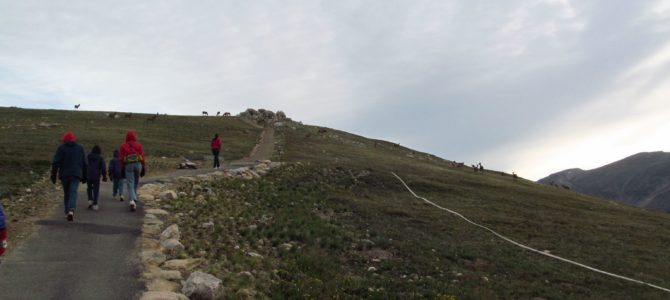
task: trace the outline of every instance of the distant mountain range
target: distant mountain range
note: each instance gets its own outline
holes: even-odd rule
[[[553,174],[537,181],[543,184],[567,187],[575,191],[621,202],[627,204],[666,212],[670,212],[670,153],[660,152],[645,152],[636,154],[616,162],[591,170],[569,169]]]

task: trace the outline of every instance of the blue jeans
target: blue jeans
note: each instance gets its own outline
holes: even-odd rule
[[[220,163],[219,159],[220,149],[213,149],[211,150],[214,157],[213,167],[216,168],[216,167],[220,167]]]
[[[99,194],[100,186],[100,180],[95,180],[97,181],[87,181],[87,192],[88,200],[92,200],[94,205],[98,205]]]
[[[64,195],[64,211],[66,215],[69,211],[74,211],[76,207],[77,195],[77,191],[79,186],[80,180],[77,178],[71,178],[69,179],[62,179],[61,182],[63,187]]]
[[[130,163],[125,166],[126,182],[129,196],[129,200],[133,200],[137,201],[136,191],[138,184],[142,167],[141,163],[137,162],[138,163]]]
[[[122,196],[123,192],[123,187],[125,184],[125,179],[121,178],[117,179],[112,179],[113,183],[113,195],[114,197],[118,195]]]

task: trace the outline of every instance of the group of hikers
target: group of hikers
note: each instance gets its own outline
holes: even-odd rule
[[[114,155],[107,168],[99,145],[94,145],[90,153],[86,156],[84,148],[81,144],[77,143],[75,135],[68,131],[63,137],[63,142],[57,149],[52,162],[51,175],[51,180],[54,184],[60,179],[64,194],[64,212],[68,221],[73,221],[77,200],[77,191],[80,183],[87,183],[88,208],[96,211],[100,208],[98,203],[101,179],[106,182],[110,179],[113,183],[113,198],[124,202],[123,192],[124,184],[128,190],[129,207],[131,211],[135,211],[137,207],[137,196],[136,191],[139,182],[139,178],[144,176],[146,172],[146,160],[142,146],[137,140],[137,135],[132,131],[127,132],[125,142],[121,144],[118,150],[114,150]]]
[[[140,177],[144,177],[146,173],[146,159],[142,146],[137,140],[137,136],[134,131],[127,131],[125,142],[121,144],[119,148],[113,151],[113,157],[107,166],[102,155],[102,148],[98,145],[94,145],[87,156],[84,147],[78,143],[76,137],[72,132],[68,131],[63,136],[62,143],[57,149],[52,162],[50,180],[55,184],[60,179],[64,194],[64,212],[68,221],[74,221],[74,213],[77,201],[77,193],[80,182],[87,184],[88,209],[99,211],[99,196],[101,180],[106,183],[110,179],[113,184],[113,200],[124,201],[123,191],[125,186],[128,194],[130,212],[137,210],[137,190]],[[0,257],[4,254],[7,247],[7,231],[5,213],[0,203]],[[217,133],[209,144],[213,155],[213,168],[220,169],[220,163],[219,157],[222,143]]]

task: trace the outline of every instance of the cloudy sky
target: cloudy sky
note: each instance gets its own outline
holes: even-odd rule
[[[239,112],[249,107],[285,111],[292,119],[392,141],[448,159],[471,163],[482,162],[486,167],[520,174],[533,180],[570,167],[593,168],[641,151],[670,150],[670,1],[605,0],[601,1],[540,0],[530,1],[411,0],[321,1],[178,1],[0,0],[0,106],[71,109],[78,102],[87,110],[158,112],[173,114],[199,114],[202,110]]]

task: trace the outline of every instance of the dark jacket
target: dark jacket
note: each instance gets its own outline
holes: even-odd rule
[[[6,227],[6,223],[4,211],[2,206],[0,203],[0,229],[4,229]]]
[[[100,153],[96,153],[96,151],[94,151],[88,154],[88,171],[87,180],[92,182],[99,181],[102,177],[106,178],[107,172],[106,165],[104,159]]]
[[[145,169],[145,155],[141,143],[137,142],[137,138],[136,134],[132,131],[128,131],[126,137],[125,143],[121,144],[119,152],[119,159],[121,163],[123,169],[125,169],[125,162],[126,156],[132,154],[136,154],[141,156],[142,169]]]
[[[87,174],[87,164],[85,152],[83,146],[77,143],[74,134],[69,132],[64,135],[63,142],[57,149],[52,164],[52,175],[58,174],[58,178],[62,180],[72,178],[83,179],[85,174]]]
[[[119,154],[119,150],[114,150],[113,158],[110,160],[108,170],[108,174],[110,179],[114,181],[120,180],[123,176],[121,164],[119,159],[118,158]]]

